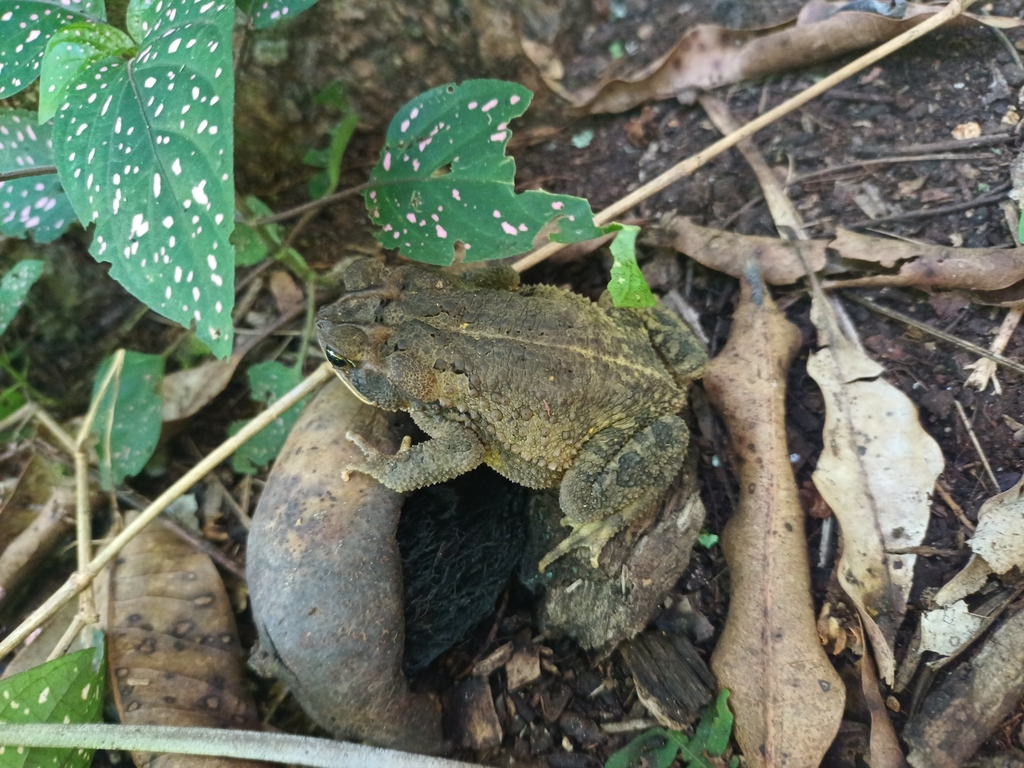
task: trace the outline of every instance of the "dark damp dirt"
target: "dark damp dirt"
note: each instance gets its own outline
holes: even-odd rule
[[[1009,29],[1006,42],[986,27],[933,32],[754,136],[757,148],[782,177],[813,238],[885,217],[870,229],[936,244],[978,247],[1011,245],[1014,234],[997,202],[969,203],[1009,184],[1009,165],[1020,146],[1017,126],[1003,121],[1024,85],[1024,69],[1010,49],[1024,34]],[[568,641],[538,638],[532,613],[533,595],[515,584],[503,591],[493,612],[431,666],[417,685],[444,696],[480,660],[510,641],[518,652],[535,648],[542,662],[540,679],[511,691],[504,671],[488,678],[502,737],[499,745],[482,752],[462,751],[458,756],[495,765],[598,766],[651,722],[618,655],[594,661]],[[940,444],[947,464],[940,481],[971,522],[985,499],[1017,482],[1024,464],[1024,390],[1019,374],[999,369],[1000,393],[965,388],[975,355],[848,301],[844,303],[865,347],[886,369],[886,378],[915,401],[926,429]],[[539,188],[588,197],[596,212],[720,137],[699,106],[665,101],[620,114],[542,122],[526,120],[522,132],[532,140],[513,143],[519,189]],[[136,305],[110,280],[97,286],[95,266],[75,242],[65,247],[63,283],[44,284],[12,329],[30,385],[64,417],[83,412],[97,362],[119,344],[158,353],[174,343],[175,331],[150,314],[133,322]],[[696,223],[746,234],[777,235],[757,181],[739,153],[733,149],[635,208],[626,218],[646,224],[671,211],[693,217]],[[772,13],[748,20],[740,3],[717,2],[703,14],[689,6],[659,26],[659,12],[673,3],[623,2],[624,16],[591,24],[571,76],[583,82],[607,69],[611,43],[668,39],[698,20],[750,27],[774,22]],[[792,288],[775,292],[806,341],[787,380],[788,435],[797,483],[811,507],[810,477],[820,450],[825,405],[804,366],[815,337],[806,296]],[[738,283],[667,250],[641,249],[641,263],[658,293],[676,288],[697,310],[714,355],[726,344]],[[972,303],[965,297],[900,288],[855,293],[979,346],[989,347],[1006,310]],[[687,604],[713,631],[695,644],[709,658],[728,609],[728,571],[718,545],[699,550],[653,624],[678,631],[688,621],[679,606]],[[135,480],[135,489],[152,497],[220,441],[232,420],[252,415],[244,383],[241,379],[167,441],[160,455],[165,473]],[[914,589],[897,650],[898,658],[906,648],[924,601],[963,565],[969,530],[945,501],[935,498],[925,544],[939,553],[918,558]],[[707,533],[720,533],[738,498],[723,429],[713,419],[697,417],[695,428]],[[372,252],[375,247],[358,201],[347,201],[309,224],[294,244],[322,274],[334,267],[339,249]],[[787,99],[841,65],[844,60],[720,91],[740,124]],[[554,259],[525,273],[525,281],[557,283],[596,298],[608,280],[609,256],[603,251],[574,261]],[[865,766],[864,709],[849,708],[842,747],[832,751],[824,766]],[[348,153],[344,183],[360,183],[375,158],[381,136],[359,134]],[[823,520],[810,516],[806,522],[817,608],[823,601],[834,557],[818,568]],[[982,754],[993,755],[1022,747],[1021,708],[983,745]],[[244,532],[231,512],[209,527],[229,554],[242,559]],[[286,702],[270,720],[277,728],[304,728],[296,707]],[[955,127],[978,122],[983,144],[953,143]],[[1024,331],[1016,331],[1003,354],[1024,360]],[[900,712],[892,715],[899,733],[911,703],[910,691],[895,696]],[[993,2],[992,15],[1020,16],[1024,3]],[[968,431],[969,424],[999,485],[995,488]],[[272,301],[264,292],[249,311],[270,311]],[[940,151],[951,159],[906,160]],[[242,638],[255,636],[243,613]],[[220,476],[230,488],[240,480],[225,471]],[[893,160],[850,168],[864,158]],[[849,669],[850,659],[842,655],[836,664]]]

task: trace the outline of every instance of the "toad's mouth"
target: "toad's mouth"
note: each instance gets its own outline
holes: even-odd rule
[[[368,405],[374,406],[378,405],[371,400],[357,389],[346,372],[344,372],[335,368],[334,371],[337,376],[352,394],[356,396],[360,401]]]

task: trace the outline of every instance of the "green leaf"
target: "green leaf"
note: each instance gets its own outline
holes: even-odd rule
[[[293,17],[315,4],[316,0],[244,0],[238,4],[241,11],[249,15],[256,29],[263,29],[268,28],[285,19]]]
[[[244,474],[254,474],[258,469],[276,458],[305,403],[305,399],[289,409],[271,424],[242,446],[231,458],[234,471]],[[286,367],[274,360],[251,366],[248,371],[252,398],[270,405],[302,381],[301,370]],[[229,431],[233,435],[248,422],[238,421],[233,423]]]
[[[82,22],[68,25],[56,32],[48,43],[41,66],[39,110],[38,120],[41,124],[53,117],[65,96],[65,87],[77,78],[83,69],[93,63],[109,56],[133,55],[135,50],[134,42],[124,33],[114,27],[104,24]]]
[[[714,708],[709,707],[703,715],[697,728],[695,740],[703,744],[708,754],[714,756],[721,756],[727,749],[733,726],[734,718],[728,707],[728,699],[731,692],[727,689],[722,689],[719,693]]]
[[[605,228],[606,232],[619,231],[610,247],[614,259],[608,289],[616,307],[626,307],[639,308],[653,306],[657,303],[637,263],[635,251],[635,243],[640,227],[614,223]]]
[[[620,750],[611,755],[605,764],[605,768],[637,768],[641,766],[648,768],[668,768],[674,761],[679,749],[678,737],[687,740],[684,735],[660,727],[656,727],[642,733]]]
[[[245,223],[236,223],[234,231],[231,236],[231,241],[235,249],[236,261],[236,266],[252,266],[263,260],[268,254],[268,247],[257,231]]]
[[[38,260],[22,260],[5,274],[0,282],[0,335],[5,331],[24,302],[28,292],[42,274],[43,262]]]
[[[715,768],[705,755],[716,757],[723,755],[728,746],[734,719],[727,705],[729,690],[723,689],[719,694],[714,707],[710,707],[705,711],[692,739],[682,733],[658,727],[642,733],[608,759],[604,768],[638,768],[642,765],[652,768],[668,768],[675,760],[678,754],[688,768]]]
[[[52,35],[63,26],[83,21],[105,21],[105,12],[102,0],[0,0],[0,82],[0,99],[8,98],[32,84],[39,75],[40,64],[47,45]]]
[[[128,351],[125,356],[123,369],[119,378],[115,376],[100,403],[92,428],[93,434],[97,435],[101,485],[105,490],[121,484],[126,476],[133,476],[143,469],[156,448],[161,431],[162,403],[161,387],[164,370],[164,357],[157,355],[150,355]],[[114,360],[112,356],[105,360],[94,379],[93,398],[97,396],[99,388]]]
[[[311,179],[308,186],[309,192],[313,199],[318,199],[334,192],[339,182],[341,165],[345,151],[358,123],[358,115],[354,112],[349,112],[330,130],[331,138],[330,145],[322,164],[327,170],[323,173],[319,174]]]
[[[133,0],[130,9],[144,38],[137,56],[128,63],[114,56],[94,61],[81,70],[66,92],[76,95],[61,104],[54,122],[55,160],[67,193],[81,221],[97,223],[90,251],[98,260],[112,263],[110,274],[151,309],[186,326],[195,322],[197,335],[220,358],[231,352],[234,258],[229,238],[234,225],[233,152],[233,79],[231,53],[233,5],[225,1],[164,0],[150,4]]]
[[[0,234],[12,237],[24,237],[31,230],[36,243],[48,243],[61,235],[76,218],[70,202],[63,191],[57,173],[0,182]],[[35,114],[22,110],[0,110],[0,171],[10,171],[31,167],[54,164],[50,124],[36,125]]]
[[[372,222],[384,228],[375,235],[387,248],[399,248],[406,257],[442,266],[452,263],[456,241],[465,245],[465,262],[507,257],[530,250],[545,226],[557,220],[557,230],[549,238],[559,242],[576,242],[600,236],[587,200],[540,191],[514,192],[515,162],[504,154],[509,136],[508,122],[524,112],[533,96],[529,90],[517,84],[494,80],[471,80],[459,85],[445,85],[425,92],[402,107],[389,126],[384,149],[369,182],[374,186],[363,194]]]
[[[21,724],[29,723],[74,724],[100,723],[102,718],[102,694],[105,672],[105,652],[101,641],[98,646],[68,654],[0,681],[0,723]],[[66,748],[25,748],[4,744],[0,749],[0,768],[86,768],[92,763],[93,750]]]
[[[701,547],[708,549],[718,543],[719,539],[718,535],[706,532],[701,532],[698,536],[698,542]]]

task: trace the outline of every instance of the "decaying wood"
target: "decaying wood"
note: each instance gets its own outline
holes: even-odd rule
[[[662,726],[680,731],[687,730],[712,700],[717,686],[714,676],[691,642],[683,635],[660,632],[645,632],[623,645],[620,651],[635,683],[638,698]]]

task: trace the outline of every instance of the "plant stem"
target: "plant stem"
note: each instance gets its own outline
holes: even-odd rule
[[[265,732],[184,727],[112,725],[2,724],[0,728],[0,740],[4,745],[44,748],[110,749],[213,756],[269,761],[323,768],[484,768],[478,764],[401,752],[388,749],[326,739]]]

